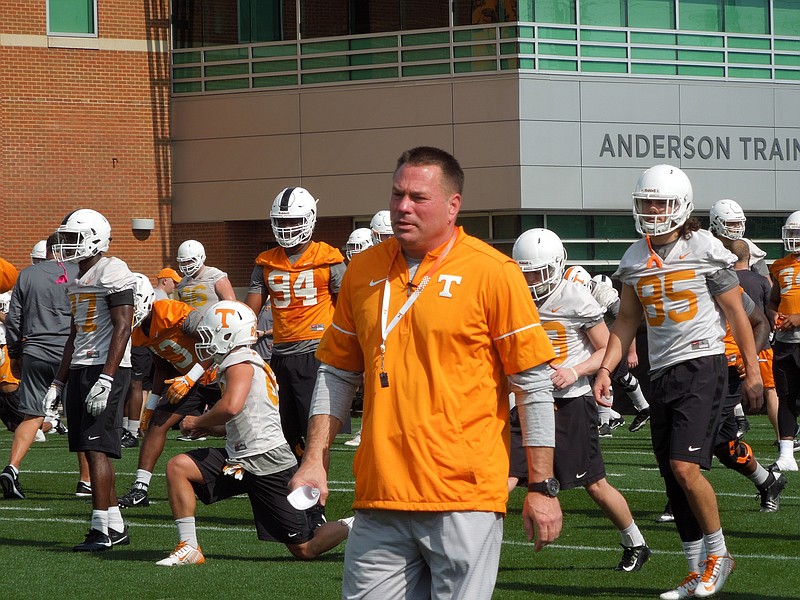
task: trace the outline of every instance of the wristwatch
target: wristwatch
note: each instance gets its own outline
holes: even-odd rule
[[[531,483],[528,484],[528,492],[537,492],[542,493],[549,497],[553,498],[557,496],[560,490],[560,483],[555,477],[550,477],[541,482]]]

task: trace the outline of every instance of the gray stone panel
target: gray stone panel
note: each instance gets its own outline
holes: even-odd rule
[[[581,81],[580,88],[581,115],[583,122],[614,123],[671,124],[679,122],[679,111],[680,107],[679,96],[681,88],[677,83],[648,80],[639,82],[625,82],[618,80],[607,82]]]
[[[644,168],[621,167],[617,168],[602,168],[590,167],[582,169],[582,190],[584,201],[583,207],[592,210],[621,210],[632,211],[632,193],[636,183]]]
[[[665,163],[676,164],[680,161],[679,125],[662,125],[585,123],[581,125],[582,161],[583,167],[606,167],[617,168],[634,167],[644,169],[656,164]]]
[[[521,145],[521,161],[522,165],[543,166],[579,166],[581,160],[580,151],[581,147],[580,124],[575,122],[541,121],[524,121],[519,124]]]
[[[522,195],[520,207],[524,209],[556,209],[572,210],[582,208],[581,195],[581,168],[575,167],[523,166],[520,171]]]
[[[695,212],[707,217],[709,208],[718,200],[724,198],[730,198],[735,200],[742,206],[745,211],[752,210],[762,211],[775,209],[775,172],[740,169],[728,169],[724,170],[708,169],[686,169],[687,174],[692,182],[694,197]]]
[[[773,89],[768,86],[748,84],[741,85],[729,82],[724,84],[710,85],[683,83],[680,88],[680,119],[683,125],[711,126],[715,125],[730,126],[771,127],[775,125],[775,119]]]
[[[509,76],[504,78],[494,79],[473,79],[465,81],[458,81],[453,84],[452,104],[453,108],[453,120],[455,124],[472,123],[481,123],[501,121],[517,121],[520,110],[520,92],[517,77]]]
[[[520,164],[520,144],[519,140],[520,130],[517,121],[511,121],[499,122],[494,121],[482,123],[458,124],[454,126],[453,134],[455,155],[463,168],[478,167],[509,166],[516,166]]]
[[[800,172],[795,171],[793,172],[780,172],[776,173],[776,189],[775,196],[776,198],[774,208],[784,212],[787,217],[790,213],[800,209]],[[778,232],[775,237],[780,237]]]
[[[580,121],[581,111],[579,89],[579,83],[574,80],[541,79],[522,76],[519,82],[519,116],[521,120],[554,121]]]

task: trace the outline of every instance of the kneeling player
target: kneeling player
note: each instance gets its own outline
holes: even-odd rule
[[[186,416],[181,425],[182,433],[190,435],[227,435],[225,448],[203,448],[176,456],[167,464],[167,481],[170,504],[179,534],[179,544],[169,556],[156,564],[164,566],[204,563],[205,559],[198,544],[195,527],[196,496],[206,505],[244,493],[249,496],[259,539],[281,541],[296,558],[312,559],[336,546],[349,535],[349,522],[343,520],[324,524],[312,531],[305,512],[293,508],[287,500],[288,484],[297,468],[296,460],[282,433],[278,409],[277,385],[272,371],[250,347],[256,340],[256,316],[245,304],[222,300],[209,308],[198,328],[202,341],[196,345],[196,353],[202,360],[211,359],[217,365],[223,391],[221,399],[207,412],[199,416]]]

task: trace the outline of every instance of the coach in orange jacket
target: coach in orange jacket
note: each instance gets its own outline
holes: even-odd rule
[[[390,209],[394,238],[356,255],[345,274],[333,320],[317,351],[321,365],[312,405],[308,446],[300,469],[289,486],[293,489],[306,484],[320,489],[323,500],[328,493],[325,467],[330,446],[347,414],[354,390],[364,377],[363,439],[354,459],[356,519],[346,548],[343,598],[490,598],[496,579],[507,499],[509,383],[517,395],[527,448],[531,488],[522,513],[529,539],[536,535],[536,550],[558,538],[562,518],[552,467],[554,432],[552,389],[546,363],[555,357],[521,272],[512,260],[454,226],[461,204],[464,173],[454,157],[437,148],[419,147],[403,153],[394,172]]]

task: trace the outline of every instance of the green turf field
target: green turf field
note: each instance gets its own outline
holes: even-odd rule
[[[198,510],[198,536],[207,560],[205,565],[180,568],[156,567],[154,563],[174,548],[177,540],[166,497],[164,466],[168,457],[195,446],[170,439],[151,486],[151,507],[126,510],[133,544],[96,555],[74,554],[70,548],[84,538],[91,509],[89,501],[73,497],[77,476],[74,457],[66,451],[66,437],[51,434],[45,443],[34,444],[25,461],[20,480],[28,499],[21,501],[0,501],[0,599],[134,598],[139,599],[194,598],[247,598],[304,600],[339,597],[342,572],[343,546],[313,562],[298,562],[280,544],[257,542],[246,498],[237,498]],[[673,525],[653,522],[666,502],[650,450],[648,427],[633,435],[625,427],[615,430],[613,438],[602,440],[610,482],[623,492],[654,554],[640,573],[617,573],[612,570],[621,555],[618,534],[581,489],[561,493],[565,527],[558,542],[535,555],[523,535],[520,512],[524,492],[516,489],[511,496],[495,598],[652,598],[681,581],[687,569]],[[735,600],[800,597],[800,476],[790,474],[779,514],[759,514],[753,485],[746,479],[717,465],[709,476],[718,493],[726,540],[738,563],[721,597]],[[342,444],[350,436],[339,436],[332,454],[328,518],[350,515],[353,485],[350,465],[354,450]],[[752,428],[746,438],[766,465],[776,457],[767,417],[751,417]],[[124,494],[134,477],[138,450],[131,449],[117,463],[117,493]],[[6,462],[12,435],[0,432],[0,461]],[[199,445],[218,445],[217,439]]]

